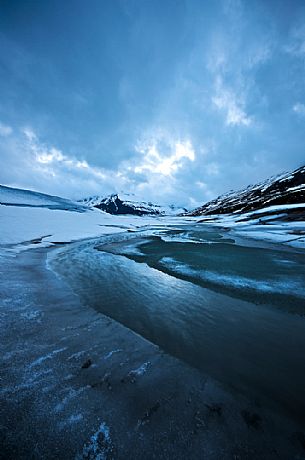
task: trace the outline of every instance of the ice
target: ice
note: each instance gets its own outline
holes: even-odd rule
[[[37,310],[32,310],[34,311],[24,312],[26,313],[21,313],[21,317],[22,317],[28,320],[33,320],[40,321],[43,314],[41,311]]]
[[[75,390],[74,388],[70,388],[68,391],[68,394],[63,398],[61,402],[60,402],[55,406],[54,410],[56,413],[60,412],[64,410],[66,405],[73,399],[75,398],[82,393],[87,390],[91,386],[85,386]]]
[[[31,363],[29,367],[31,368],[42,364],[45,361],[53,358],[58,354],[66,350],[67,348],[68,347],[64,347],[57,349],[43,356],[42,356]]]
[[[129,376],[140,376],[144,375],[150,366],[151,364],[152,363],[148,361],[148,362],[143,363],[141,366],[136,369],[129,372]]]
[[[113,350],[106,354],[104,357],[105,360],[109,359],[113,354],[118,353],[124,351],[121,349],[115,349],[117,350]]]
[[[97,431],[92,435],[89,442],[84,446],[83,450],[82,455],[79,455],[75,458],[78,460],[84,459],[105,460],[109,458],[114,458],[110,457],[112,453],[113,449],[112,443],[110,435],[110,430],[106,423],[102,422],[99,427]]]
[[[24,190],[13,189],[8,187],[0,186],[0,244],[5,252],[13,255],[18,252],[29,249],[40,247],[48,247],[55,243],[67,243],[82,239],[90,238],[122,232],[134,231],[141,227],[155,225],[164,226],[168,223],[173,224],[183,221],[188,222],[192,218],[187,218],[155,216],[136,216],[126,215],[115,216],[93,208],[61,198]]]
[[[229,214],[208,216],[204,216],[196,221],[203,224],[208,223],[218,227],[225,227],[231,230],[229,236],[233,237],[238,236],[275,243],[279,243],[294,247],[305,248],[305,241],[300,232],[305,234],[305,221],[300,220],[294,221],[281,220],[281,218],[286,216],[285,211],[290,211],[296,209],[305,210],[305,203],[299,203],[301,204],[280,205],[266,207],[259,210],[242,214],[235,213]]]
[[[71,360],[76,359],[84,355],[86,352],[85,350],[81,350],[81,351],[74,353],[70,356],[66,359],[68,360]]]
[[[91,210],[85,213],[79,213],[60,210],[52,210],[44,208],[30,208],[0,205],[0,244],[10,250],[12,245],[14,245],[13,251],[18,252],[27,249],[50,246],[54,243],[62,242],[66,243],[80,239],[91,238],[108,234],[119,233],[138,226],[151,225],[155,224],[157,220],[163,218],[151,217],[123,216],[114,216],[102,212],[98,210]]]
[[[83,418],[84,418],[82,414],[74,414],[64,421],[59,423],[59,427],[61,430],[67,428],[68,426],[72,426],[83,420]]]
[[[265,279],[265,281],[253,279],[244,276],[228,275],[223,274],[204,269],[195,269],[185,264],[177,262],[174,258],[168,257],[163,257],[161,260],[161,264],[170,269],[175,273],[195,279],[198,279],[212,283],[216,285],[221,285],[241,289],[248,289],[265,293],[290,294],[303,299],[305,298],[304,283],[296,280],[292,281],[286,281],[280,278],[278,281]],[[293,263],[290,261],[285,261],[286,265]]]

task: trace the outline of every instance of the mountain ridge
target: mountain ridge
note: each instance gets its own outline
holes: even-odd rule
[[[114,193],[106,197],[103,197],[98,195],[92,196],[78,201],[82,204],[92,208],[93,207],[114,215],[135,215],[139,216],[148,215],[154,215],[158,216],[167,215],[177,215],[188,211],[184,208],[180,208],[173,205],[165,206],[153,204],[152,202],[140,201],[129,199],[135,196],[131,194],[124,194]]]
[[[273,206],[294,205],[305,203],[305,165],[291,172],[286,172],[269,178],[254,185],[250,185],[243,189],[226,193],[185,214],[187,216],[196,216],[220,214],[241,214],[251,212]]]

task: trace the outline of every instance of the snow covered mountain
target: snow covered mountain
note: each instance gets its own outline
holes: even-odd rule
[[[250,185],[245,189],[237,191],[231,191],[221,196],[186,214],[190,216],[212,215],[216,214],[247,213],[271,207],[273,211],[286,210],[294,214],[296,219],[304,218],[305,198],[305,165],[292,172],[282,174],[271,178],[255,185]],[[304,204],[304,208],[300,205]]]
[[[176,215],[187,211],[186,209],[177,207],[173,205],[169,206],[162,206],[153,204],[150,202],[136,201],[135,196],[130,194],[113,194],[105,198],[98,196],[89,197],[79,201],[82,204],[99,209],[108,213],[116,215],[121,215],[125,214],[141,216],[146,215]]]

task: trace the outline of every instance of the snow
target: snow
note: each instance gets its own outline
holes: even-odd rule
[[[8,187],[0,185],[0,204],[36,207],[47,207],[73,211],[77,210],[80,212],[84,212],[85,208],[81,205],[70,200],[63,198],[44,194],[28,190],[18,189]]]
[[[151,364],[151,362],[150,361],[143,363],[141,366],[134,370],[131,370],[128,375],[132,377],[135,376],[140,376],[144,375],[147,371]]]
[[[287,177],[285,177],[279,181],[281,182],[293,179],[294,177],[294,175],[290,175]]]
[[[187,212],[185,208],[178,207],[174,205],[159,205],[144,201],[139,197],[133,194],[124,193],[123,191],[118,194],[113,194],[109,196],[105,197],[97,195],[88,197],[78,202],[91,208],[99,205],[102,203],[108,205],[112,202],[116,206],[116,200],[119,199],[126,205],[137,210],[154,214],[169,215],[173,216]]]
[[[300,185],[288,188],[287,191],[300,191],[305,189],[305,184],[302,184]]]
[[[181,222],[182,218],[174,217],[154,216],[111,215],[100,210],[81,205],[68,200],[35,192],[0,186],[0,224],[0,246],[6,251],[14,253],[33,248],[51,246],[56,243],[67,243],[78,240],[127,231],[136,231],[141,227],[152,225],[164,226],[168,222],[174,223],[177,221]],[[186,222],[190,219],[185,218]]]
[[[49,246],[57,242],[67,242],[125,231],[128,229],[135,229],[140,226],[156,224],[158,217],[118,216],[114,216],[98,210],[89,210],[83,213],[44,208],[40,208],[9,206],[0,205],[0,245],[20,245],[14,248],[14,252],[39,246]]]
[[[204,204],[200,207],[190,212],[189,215],[201,215],[236,212],[241,214],[247,210],[254,209],[258,210],[271,204],[276,202],[281,203],[292,203],[296,201],[300,203],[303,201],[301,192],[304,190],[305,178],[305,167],[300,167],[292,173],[286,173],[276,176],[271,177],[264,181],[254,185],[249,185],[247,188],[235,191],[230,191]]]
[[[0,246],[6,251],[14,253],[33,248],[51,246],[55,243],[67,243],[83,239],[98,237],[103,235],[129,231],[138,231],[146,226],[163,227],[167,225],[180,225],[192,222],[206,222],[218,226],[225,226],[231,228],[235,234],[249,238],[260,239],[277,243],[285,243],[302,249],[305,245],[305,221],[291,222],[270,221],[289,210],[305,208],[305,204],[296,204],[271,206],[243,214],[231,214],[195,217],[191,216],[180,217],[115,215],[109,214],[97,209],[85,207],[75,208],[75,203],[70,202],[70,207],[63,209],[68,200],[28,191],[12,189],[0,185],[0,201],[5,204],[0,205]],[[52,203],[52,208],[46,207],[47,203]],[[62,208],[54,208],[54,203]],[[13,201],[17,205],[12,205]]]
[[[241,217],[259,215],[257,214],[266,213],[273,213],[279,211],[287,211],[298,208],[305,208],[305,203],[298,203],[296,204],[291,204],[275,205],[264,207],[258,210],[256,210],[240,215]]]
[[[97,213],[90,212],[82,214],[75,213],[59,210],[51,210],[43,208],[24,208],[8,207],[0,206],[1,243],[12,244],[24,241],[29,241],[43,236],[45,241],[70,241],[74,239],[83,238],[93,236],[98,233],[98,225],[102,224],[106,220],[103,215],[97,215]]]
[[[276,219],[282,215],[285,215],[285,211],[297,208],[305,208],[305,204],[292,204],[290,205],[281,205],[271,206],[243,214],[227,214],[208,216],[203,216],[197,222],[205,222],[213,225],[230,229],[228,236],[234,237],[237,236],[274,243],[279,243],[301,249],[305,248],[305,221],[277,221]]]
[[[113,350],[106,354],[104,357],[105,360],[110,359],[108,358],[112,357],[112,355],[123,351],[122,349],[116,349],[114,350]]]

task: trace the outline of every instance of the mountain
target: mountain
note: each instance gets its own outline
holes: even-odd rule
[[[82,212],[86,212],[91,208],[99,209],[113,215],[135,215],[137,216],[152,215],[160,216],[165,215],[177,215],[188,211],[184,208],[180,208],[173,205],[165,206],[155,205],[150,202],[136,201],[134,195],[128,194],[114,194],[107,197],[93,196],[75,202],[68,199],[29,190],[21,189],[0,185],[0,205],[9,206],[29,207],[34,208],[45,208],[59,210]]]
[[[176,215],[187,211],[186,209],[173,206],[175,205],[165,206],[155,205],[150,202],[136,201],[131,199],[135,195],[127,194],[121,195],[113,194],[105,198],[98,196],[89,197],[79,201],[81,204],[96,208],[111,214],[118,215],[123,215],[125,214],[141,216],[146,215]]]
[[[49,195],[29,190],[21,189],[0,185],[0,205],[11,206],[29,207],[54,209],[61,210],[69,211],[84,212],[89,211],[87,207],[79,203],[74,202],[68,199],[62,198],[57,196]]]
[[[195,216],[220,214],[241,213],[247,213],[272,207],[271,211],[277,212],[287,210],[291,213],[300,214],[300,209],[303,203],[305,208],[305,165],[291,172],[272,177],[255,185],[251,185],[244,189],[237,191],[231,191],[184,215]]]

